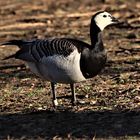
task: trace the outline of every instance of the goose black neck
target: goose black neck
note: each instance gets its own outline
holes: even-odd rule
[[[96,44],[102,44],[97,46],[101,47],[99,46],[103,47],[101,46],[103,46],[102,43],[101,30],[100,29],[96,24],[94,20],[94,18],[92,18],[91,21],[90,29],[90,33],[91,45],[92,49],[96,47]],[[103,48],[99,48],[101,49]]]

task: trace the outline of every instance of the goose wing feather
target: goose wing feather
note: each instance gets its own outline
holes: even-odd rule
[[[69,39],[63,38],[59,39],[59,38],[57,39],[50,39],[44,40],[38,39],[30,41],[25,41],[13,40],[3,44],[4,45],[16,45],[20,48],[19,51],[16,52],[16,54],[9,56],[4,59],[7,59],[13,57],[18,58],[16,59],[21,59],[25,61],[37,62],[41,62],[42,58],[45,57],[56,55],[60,55],[67,56],[71,54],[76,48],[76,44],[73,43],[75,42]]]

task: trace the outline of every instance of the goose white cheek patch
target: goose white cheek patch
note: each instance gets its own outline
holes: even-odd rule
[[[111,15],[109,13],[105,12],[104,12],[100,14],[95,17],[95,21],[96,25],[100,28],[101,31],[107,26],[113,23],[111,17]]]

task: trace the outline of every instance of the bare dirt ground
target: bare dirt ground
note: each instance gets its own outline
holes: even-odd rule
[[[60,107],[56,110],[53,110],[51,99],[50,87],[49,83],[40,79],[31,73],[29,69],[25,67],[24,62],[14,59],[2,61],[4,57],[14,53],[18,49],[14,46],[7,47],[3,46],[0,47],[0,139],[13,140],[30,140],[37,139],[42,140],[46,139],[51,140],[60,139],[66,139],[70,140],[79,139],[116,140],[140,140],[140,130],[140,44],[140,2],[137,0],[130,1],[122,0],[114,1],[116,0],[94,0],[96,1],[88,0],[58,0],[35,0],[31,1],[27,0],[0,0],[0,42],[13,39],[29,39],[38,38],[61,37],[67,37],[76,38],[90,43],[89,34],[89,27],[91,15],[93,15],[96,11],[107,10],[120,20],[122,23],[115,27],[109,27],[103,32],[104,44],[108,52],[108,61],[105,68],[99,75],[92,79],[85,82],[76,84],[76,89],[78,101],[81,102],[76,107],[71,106],[70,99],[70,90],[68,85],[57,84],[57,89]]]

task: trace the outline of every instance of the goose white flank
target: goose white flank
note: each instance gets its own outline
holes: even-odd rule
[[[93,15],[91,19],[90,30],[90,34],[91,44],[88,44],[82,41],[70,38],[64,38],[46,39],[24,40],[11,40],[4,43],[1,45],[15,45],[19,47],[19,50],[14,54],[5,58],[4,59],[14,58],[23,60],[27,63],[32,72],[39,76],[39,77],[44,79],[47,81],[51,82],[51,86],[53,97],[53,105],[56,106],[58,105],[57,98],[55,90],[55,84],[57,83],[61,83],[70,84],[70,86],[72,94],[72,101],[71,99],[73,106],[76,102],[76,98],[74,85],[75,83],[83,81],[87,79],[92,78],[98,74],[104,67],[107,59],[107,55],[105,49],[103,45],[102,36],[101,34],[105,27],[109,25],[116,24],[118,23],[118,20],[109,13],[105,11],[101,11]]]

